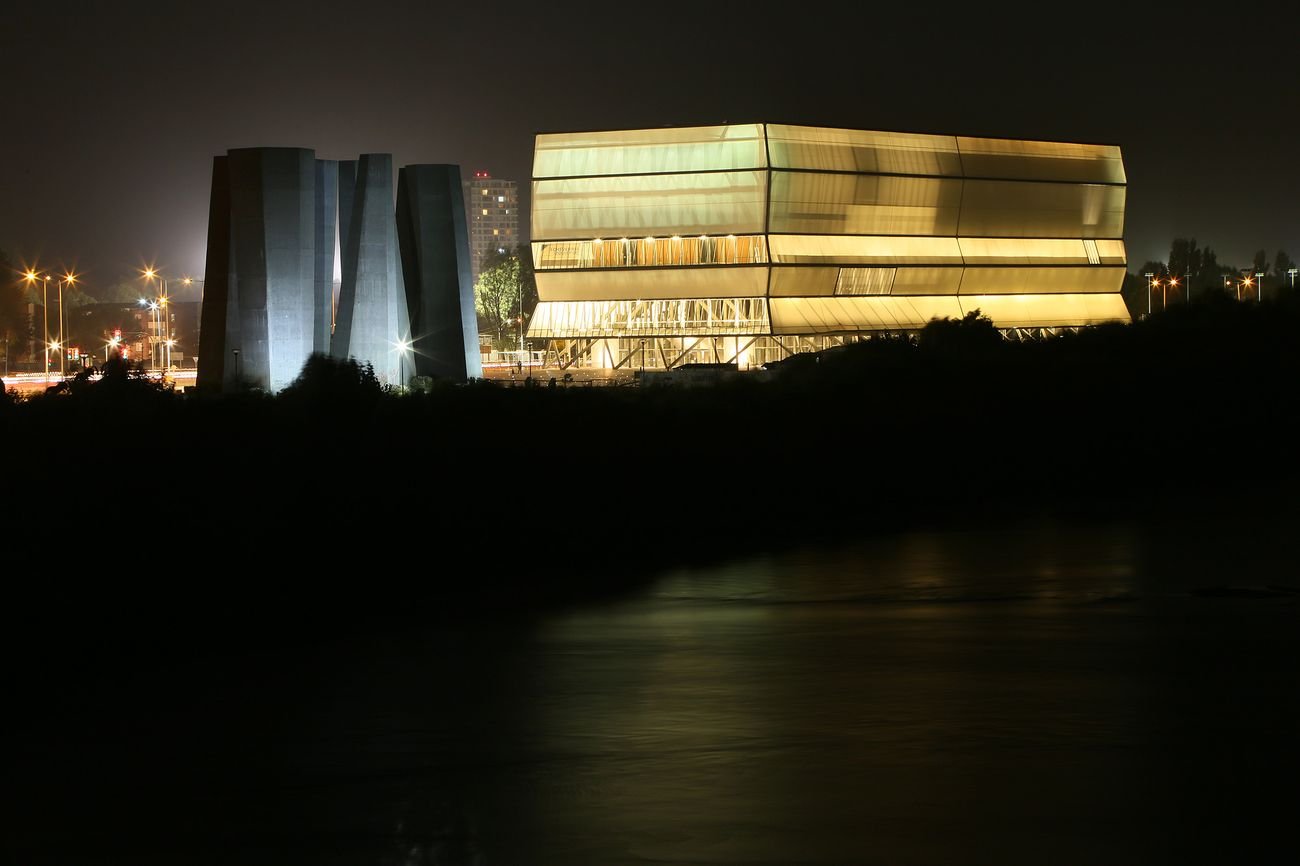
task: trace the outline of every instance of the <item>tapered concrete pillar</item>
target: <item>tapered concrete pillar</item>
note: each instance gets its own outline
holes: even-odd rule
[[[200,322],[200,343],[196,384],[207,391],[221,389],[226,376],[226,366],[230,361],[227,346],[238,346],[237,334],[233,339],[228,336],[227,315],[231,269],[231,249],[230,240],[231,226],[229,176],[227,156],[216,156],[213,161],[206,259]]]
[[[283,388],[297,376],[316,342],[313,335],[316,234],[316,165],[313,150],[297,148],[250,148],[233,150],[214,160],[214,167],[203,309],[201,314],[200,381],[206,386],[233,385],[237,377],[252,385],[273,391]]]
[[[315,163],[315,255],[313,301],[313,352],[329,354],[334,312],[333,285],[334,281],[338,199],[338,169],[336,161],[318,159]]]
[[[469,243],[459,165],[413,165],[400,169],[397,202],[397,221],[406,296],[411,318],[415,374],[461,381],[482,377],[470,263]]]
[[[350,218],[346,221],[346,247],[336,323],[332,343],[332,354],[341,358],[349,357],[372,365],[378,377],[390,384],[403,385],[414,372],[409,350],[403,349],[411,334],[397,240],[393,198],[392,158],[390,154],[364,154],[357,162]]]

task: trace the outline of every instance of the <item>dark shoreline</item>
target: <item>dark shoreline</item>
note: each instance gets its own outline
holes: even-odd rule
[[[765,382],[749,377],[707,388],[505,388],[477,385],[395,397],[344,382],[279,395],[177,396],[138,382],[101,383],[0,408],[11,480],[37,518],[12,523],[6,546],[23,580],[10,582],[11,602],[30,613],[19,632],[66,621],[71,641],[111,645],[125,634],[188,636],[237,623],[244,635],[331,632],[367,618],[512,615],[635,589],[659,569],[921,526],[961,526],[1041,515],[1086,519],[1186,510],[1211,511],[1238,500],[1244,509],[1286,507],[1300,431],[1300,303],[1200,307],[1030,343],[1006,343],[984,329],[950,324],[916,340],[881,340],[791,362]],[[168,611],[188,600],[193,621],[169,627]]]

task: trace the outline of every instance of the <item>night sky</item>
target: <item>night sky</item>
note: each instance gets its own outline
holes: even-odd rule
[[[913,131],[1117,143],[1123,146],[1129,181],[1127,236],[1131,269],[1166,254],[1171,237],[1188,234],[1216,248],[1221,262],[1245,266],[1256,248],[1300,254],[1296,40],[1247,10],[1220,9],[1216,17],[1111,15],[1103,6],[971,7],[959,15],[930,4],[903,4],[913,12],[883,12],[883,6],[791,4],[783,17],[757,4],[536,3],[234,2],[220,4],[42,3],[6,12],[5,101],[0,182],[0,248],[22,262],[81,269],[93,288],[131,275],[142,262],[156,262],[171,277],[203,272],[211,157],[235,146],[310,146],[325,158],[350,158],[365,151],[392,152],[396,163],[452,162],[523,182],[530,176],[532,136],[539,131],[763,121]]]

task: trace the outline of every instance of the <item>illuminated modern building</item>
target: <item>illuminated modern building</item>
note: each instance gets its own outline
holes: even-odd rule
[[[504,252],[520,243],[518,192],[516,181],[493,178],[487,171],[475,171],[473,178],[463,182],[466,215],[469,233],[471,273],[471,286],[476,283],[484,257],[496,252]]]
[[[1127,266],[1122,234],[1127,182],[1118,146],[816,128],[770,124],[553,134],[537,136],[532,183],[532,247],[540,302],[529,324],[529,338],[544,340],[558,363],[662,368],[704,362],[758,365],[882,332],[917,331],[934,318],[959,318],[976,308],[1007,331],[1082,326],[1129,319],[1120,291]]]

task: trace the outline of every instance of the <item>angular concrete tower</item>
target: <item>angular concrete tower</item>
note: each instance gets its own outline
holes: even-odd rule
[[[331,351],[338,358],[353,358],[362,363],[370,363],[378,377],[389,384],[404,385],[414,372],[409,345],[411,333],[401,269],[394,212],[392,158],[390,154],[363,154],[356,164],[356,181],[352,196],[350,217],[343,223],[345,230],[342,280]]]
[[[470,269],[470,254],[459,165],[412,165],[400,169],[397,199],[397,226],[406,295],[413,336],[415,374],[459,381],[483,377]]]
[[[316,162],[313,150],[298,148],[249,148],[228,151],[227,157],[215,159],[202,319],[204,343],[201,352],[201,385],[232,385],[237,377],[258,387],[277,391],[294,380],[314,346],[316,247]]]
[[[336,161],[318,159],[315,163],[315,256],[313,302],[313,352],[326,354],[330,352],[334,308],[333,285],[335,262],[338,198],[338,167]]]

